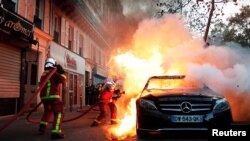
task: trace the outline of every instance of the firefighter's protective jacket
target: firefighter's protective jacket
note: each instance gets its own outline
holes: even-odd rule
[[[113,95],[113,93],[114,92],[105,90],[101,93],[100,97],[99,101],[100,99],[100,102],[109,102],[111,99]]]
[[[55,72],[55,73],[49,80],[45,86],[41,91],[41,92],[40,96],[42,100],[55,99],[59,99],[60,97],[60,85],[61,83],[64,84],[66,80],[66,76],[63,74],[61,74],[57,72]],[[50,72],[50,70],[46,70],[46,72],[45,70],[41,77],[40,82],[43,82],[44,80]]]

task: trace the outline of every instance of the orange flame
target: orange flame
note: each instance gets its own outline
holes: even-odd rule
[[[126,94],[117,101],[118,107],[118,116],[121,120],[120,124],[109,129],[109,132],[120,139],[135,135],[136,133],[136,108],[135,101],[145,84],[148,78],[155,75],[185,75],[195,84],[204,83],[207,85],[212,87],[220,93],[225,92],[221,89],[235,83],[225,83],[226,80],[236,80],[231,77],[237,78],[237,71],[232,69],[236,62],[237,57],[235,53],[227,48],[221,48],[213,47],[203,48],[204,43],[203,43],[202,39],[193,39],[191,34],[186,30],[178,16],[167,16],[160,19],[145,20],[140,25],[133,37],[134,37],[133,45],[127,48],[127,51],[123,51],[119,50],[119,54],[115,54],[109,65],[111,75],[113,74],[123,76],[123,83]],[[248,116],[248,120],[250,120],[250,116]],[[236,75],[230,75],[231,73]]]
[[[113,136],[114,136],[119,139],[123,139],[128,137],[129,136],[134,136],[136,134],[135,131],[136,117],[135,119],[136,112],[135,105],[135,101],[136,99],[134,98],[132,99],[131,99],[127,108],[127,110],[125,114],[124,113],[124,117],[121,122],[120,122],[118,126],[111,127],[109,130],[109,132],[111,132]]]
[[[162,25],[157,26],[157,28],[148,28],[148,26],[156,26],[153,24],[160,24],[153,20],[148,23],[143,23],[145,24],[142,30],[146,28],[146,32],[153,33],[153,35],[148,34],[144,34],[144,32],[139,29],[136,33],[134,43],[131,49],[123,52],[119,49],[110,64],[110,74],[121,75],[124,77],[123,81],[124,89],[127,93],[117,101],[118,109],[118,116],[121,120],[120,124],[109,129],[110,134],[114,136],[119,139],[123,139],[127,137],[136,135],[136,107],[135,102],[140,92],[143,88],[148,78],[155,75],[174,75],[183,74],[185,71],[185,58],[176,50],[173,47],[184,41],[190,39],[189,35],[184,28],[180,27],[179,19],[177,18],[166,23],[167,19],[162,19]],[[171,36],[165,33],[170,33],[169,31],[175,32],[172,27],[168,26],[168,24],[172,25],[177,26],[178,32],[180,32],[179,38],[174,38],[170,39]],[[177,55],[177,59],[173,58],[173,54]]]

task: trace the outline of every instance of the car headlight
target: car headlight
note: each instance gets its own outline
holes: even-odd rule
[[[229,104],[225,98],[224,98],[217,100],[213,109],[213,113],[216,114],[227,110],[231,108],[230,107]]]
[[[154,103],[153,102],[153,101],[142,99],[140,99],[139,103],[141,107],[147,110],[157,110],[157,109]]]

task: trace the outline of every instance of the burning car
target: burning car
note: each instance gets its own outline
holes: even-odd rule
[[[207,87],[203,85],[197,85],[186,81],[184,75],[176,75],[172,76],[154,76],[149,78],[146,84],[139,97],[136,101],[136,131],[138,137],[142,137],[150,132],[154,132],[173,131],[175,132],[180,131],[184,132],[189,131],[208,131],[208,129],[212,127],[217,126],[230,127],[232,120],[232,116],[230,106],[228,102],[225,97],[216,93]]]

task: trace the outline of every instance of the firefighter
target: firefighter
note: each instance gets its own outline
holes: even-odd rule
[[[108,112],[108,110],[109,104],[111,100],[114,93],[113,94],[115,83],[111,81],[108,81],[104,84],[103,89],[99,97],[99,106],[100,112],[96,119],[95,119],[91,125],[93,128],[93,126],[97,126],[104,122],[106,119]],[[112,116],[112,113],[111,114]]]
[[[116,124],[118,123],[117,114],[117,108],[116,103],[119,97],[120,99],[121,95],[122,94],[126,93],[122,90],[122,82],[119,80],[114,79],[115,81],[115,86],[112,98],[109,104],[109,106],[111,114],[111,124]]]
[[[49,121],[50,121],[51,116],[54,115],[54,117],[52,125],[51,135],[51,139],[60,139],[64,138],[64,135],[62,131],[62,122],[64,115],[64,108],[62,100],[60,94],[60,87],[62,83],[62,88],[63,94],[65,93],[65,89],[66,77],[64,74],[65,73],[61,65],[57,64],[56,63],[55,59],[50,57],[49,59],[48,57],[45,63],[45,70],[42,75],[39,82],[43,82],[44,80],[51,71],[52,71],[56,66],[57,70],[48,81],[43,89],[41,90],[40,97],[44,107],[44,112],[41,119],[39,126],[39,131],[40,133],[44,133]]]

